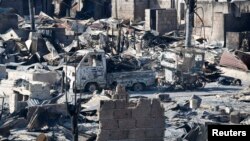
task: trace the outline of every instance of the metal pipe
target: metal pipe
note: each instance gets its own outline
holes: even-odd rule
[[[74,90],[75,88],[74,93],[75,99],[74,106],[74,110],[72,120],[73,137],[73,139],[74,141],[78,141],[78,110],[77,95],[77,91],[76,93],[77,89],[77,85],[76,87],[77,83],[77,79],[76,70],[77,64],[75,61],[75,67],[74,65],[75,69],[75,81]],[[76,61],[76,57],[75,55],[75,59]]]
[[[0,116],[0,121],[2,118],[4,106],[4,97],[2,97],[2,104]]]

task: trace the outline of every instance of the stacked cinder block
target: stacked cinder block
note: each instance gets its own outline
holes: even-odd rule
[[[134,0],[112,0],[112,16],[113,18],[126,19],[130,19],[134,20],[135,16],[134,14],[135,10],[135,5]]]
[[[10,113],[12,113],[16,111],[17,112],[22,109],[23,109],[27,106],[27,102],[24,102],[27,100],[27,96],[21,95],[22,94],[12,93],[13,94],[9,95],[9,107]]]
[[[145,9],[149,8],[149,5],[150,1],[148,0],[135,0],[134,3],[135,3],[134,8],[135,6],[134,15],[135,15],[134,20],[139,21],[145,20]]]
[[[13,92],[12,88],[14,87],[15,82],[11,80],[1,80],[0,85],[0,95],[3,94],[7,95],[8,96],[12,94]]]
[[[26,105],[27,107],[27,101],[29,98],[33,98],[42,100],[46,100],[46,99],[50,98],[50,88],[48,84],[43,82],[34,81],[30,81],[28,86],[26,87],[19,87],[13,88],[13,92],[9,96],[10,113],[12,113],[21,109],[23,109]]]
[[[152,9],[167,8],[171,8],[172,5],[171,0],[133,0],[112,0],[112,17],[115,18],[123,19],[140,20],[144,20],[145,15],[144,11],[146,10],[144,9]]]
[[[100,129],[98,134],[97,141],[118,141],[116,140],[125,141],[163,141],[165,127],[164,110],[160,103],[158,99],[140,99],[136,104],[136,106],[130,106],[129,102],[125,99],[113,99],[111,100],[101,101],[99,113],[99,124],[100,122],[99,129]]]
[[[153,1],[151,0],[150,3],[150,8],[152,9],[167,8],[171,8],[171,0],[159,0]]]
[[[172,31],[177,29],[177,13],[176,9],[160,9],[156,11],[157,19],[156,18],[157,23],[156,27],[157,31],[161,34],[161,33],[164,34],[164,33]]]
[[[164,33],[172,31],[177,29],[177,23],[178,25],[177,18],[177,13],[176,9],[171,9],[172,8],[168,9],[146,9],[145,12],[145,30],[156,30],[160,34],[164,34]],[[154,26],[152,21],[155,21],[155,28]],[[156,18],[153,16],[155,15],[151,13],[155,13],[156,14]]]
[[[119,84],[116,88],[116,92],[112,95],[112,99],[120,99],[128,101],[129,100],[129,96],[127,92],[126,91],[125,87],[123,87],[120,85]]]

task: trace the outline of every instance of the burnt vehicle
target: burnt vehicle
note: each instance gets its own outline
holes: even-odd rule
[[[220,78],[219,76],[217,83],[221,85],[235,85],[242,86],[242,81],[240,79],[228,76],[221,76]]]
[[[155,85],[155,73],[151,70],[138,70],[115,72],[108,72],[108,68],[115,68],[114,64],[107,63],[108,56],[105,54],[104,50],[88,49],[83,50],[79,50],[69,58],[71,61],[68,62],[66,66],[64,66],[64,71],[66,75],[67,81],[70,85],[69,87],[76,91],[84,90],[85,91],[93,92],[100,89],[106,88],[110,89],[115,88],[116,84],[120,84],[135,91],[143,91],[147,87]],[[107,66],[111,64],[113,66]]]
[[[161,67],[162,65],[164,69],[164,77],[162,77],[159,81],[159,87],[166,87],[166,86],[172,90],[173,89],[178,88],[176,87],[181,88],[185,90],[192,90],[202,88],[204,88],[206,84],[206,80],[202,71],[203,66],[204,62],[204,54],[202,51],[198,51],[190,49],[182,49],[178,50],[176,49],[174,50],[168,50],[162,54],[160,58],[161,63]]]

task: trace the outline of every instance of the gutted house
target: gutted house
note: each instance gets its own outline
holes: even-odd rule
[[[123,19],[140,20],[144,20],[145,14],[145,9],[154,9],[171,8],[182,9],[177,7],[183,7],[184,10],[183,3],[185,1],[181,0],[140,0],[112,0],[112,17],[115,18]],[[182,6],[179,5],[182,3]]]
[[[66,16],[68,17],[85,19],[92,18],[97,19],[110,17],[111,15],[111,0],[53,0],[54,6],[55,6],[55,10],[54,12],[56,16],[62,17]]]
[[[245,37],[249,37],[248,35],[242,34],[242,32],[246,32],[250,30],[249,23],[250,25],[250,1],[246,0],[230,0],[232,1],[224,0],[198,0],[197,3],[197,13],[199,16],[196,15],[195,18],[194,26],[195,26],[194,30],[194,34],[204,37],[211,41],[221,41],[225,42],[225,46],[226,46],[231,49],[237,49],[241,47],[242,41]]]
[[[178,21],[180,24],[180,21],[184,19],[184,9],[185,7],[184,0],[112,0],[112,16],[113,18],[122,19],[129,19],[134,21],[138,21],[145,20],[145,30],[154,30],[160,33],[161,34],[163,34],[170,31],[176,30],[178,27]]]

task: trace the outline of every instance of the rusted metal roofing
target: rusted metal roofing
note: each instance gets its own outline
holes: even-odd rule
[[[248,68],[246,64],[237,56],[232,53],[225,51],[224,51],[221,57],[220,61],[220,65],[223,66],[230,67],[243,70],[246,71],[248,71]]]

